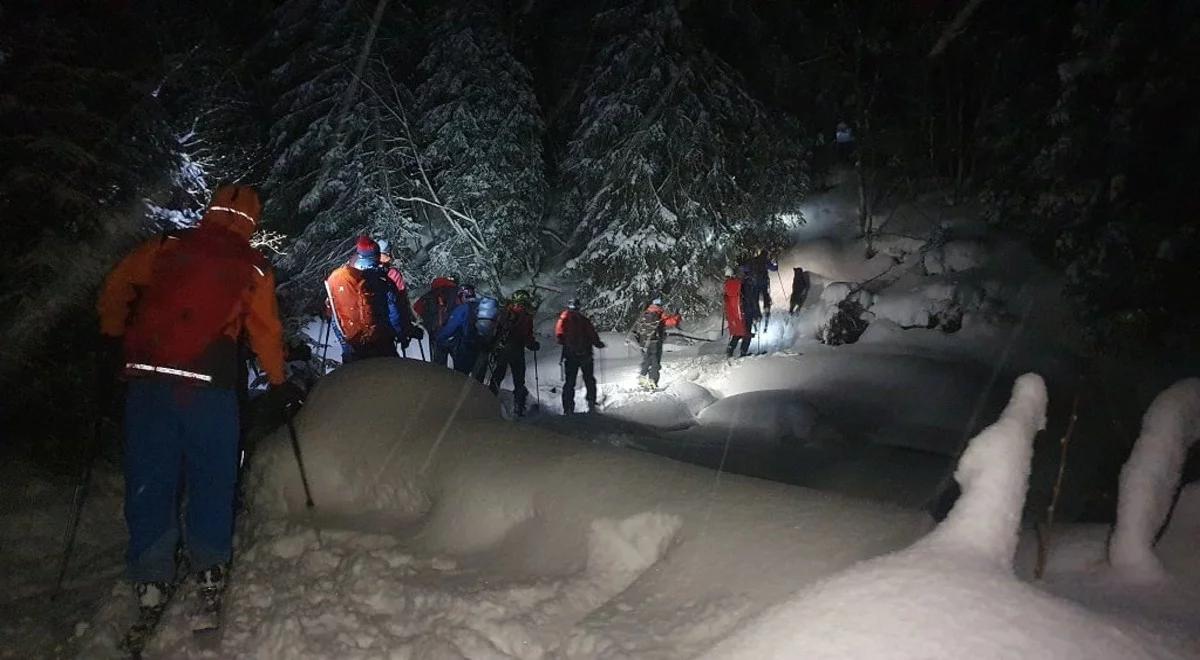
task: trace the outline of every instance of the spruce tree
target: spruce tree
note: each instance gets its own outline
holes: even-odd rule
[[[429,34],[429,48],[420,65],[421,82],[415,93],[420,143],[414,197],[428,202],[425,215],[435,225],[431,228],[441,239],[433,261],[444,269],[482,279],[498,289],[503,278],[536,268],[541,251],[537,240],[546,192],[542,153],[543,125],[529,70],[514,57],[496,11],[487,0],[457,0],[438,15]]]
[[[682,24],[673,2],[632,3],[597,17],[595,29],[611,35],[597,56],[580,110],[580,123],[570,143],[563,168],[573,193],[571,210],[578,223],[570,241],[578,256],[568,264],[601,324],[613,325],[626,321],[651,298],[662,294],[687,313],[710,309],[716,304],[701,293],[707,279],[721,274],[742,251],[779,242],[785,229],[778,214],[794,207],[808,188],[798,126],[754,99],[737,73],[697,42]]]

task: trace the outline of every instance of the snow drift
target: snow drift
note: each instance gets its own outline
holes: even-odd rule
[[[492,608],[487,616],[461,616],[448,623],[427,608],[477,612],[488,610],[460,593],[413,601],[412,585],[386,571],[371,572],[373,586],[359,585],[361,600],[399,598],[407,603],[397,616],[430,622],[401,634],[374,632],[368,648],[426,649],[431,636],[446,640],[446,625],[464,628],[443,657],[481,657],[466,650],[465,639],[482,639],[502,657],[689,657],[710,646],[743,617],[761,610],[804,585],[859,561],[909,543],[931,526],[925,514],[727,474],[628,450],[591,445],[541,428],[500,420],[493,395],[458,375],[417,361],[369,360],[344,367],[320,383],[297,422],[321,521],[397,535],[399,563],[469,565],[486,587],[479,594]],[[304,510],[297,469],[282,434],[256,457],[252,487],[259,526]],[[287,617],[265,605],[246,617],[248,647],[266,652],[288,626]],[[321,547],[318,539],[306,536],[288,562],[303,565]],[[350,650],[328,640],[302,649],[340,656]],[[246,572],[275,553],[257,551]],[[328,570],[343,579],[344,559]]]
[[[1139,622],[1103,614],[1021,583],[1012,570],[1035,433],[1043,427],[1047,398],[1042,378],[1028,373],[1016,381],[1011,400],[998,421],[973,438],[954,473],[964,492],[943,524],[908,549],[865,562],[803,590],[716,646],[706,658],[964,658],[968,657],[1116,659],[1193,657],[1185,641],[1142,626]]]

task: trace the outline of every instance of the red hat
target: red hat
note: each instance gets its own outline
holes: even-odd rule
[[[378,244],[368,236],[362,235],[357,238],[355,250],[359,257],[378,258],[380,253]]]

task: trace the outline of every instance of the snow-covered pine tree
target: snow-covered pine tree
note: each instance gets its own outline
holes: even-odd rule
[[[356,234],[369,232],[389,238],[402,258],[420,250],[426,243],[403,208],[395,205],[393,196],[403,191],[403,182],[396,179],[411,155],[401,107],[406,101],[399,74],[390,71],[389,62],[405,61],[400,50],[408,38],[402,26],[411,23],[401,3],[389,4],[382,15],[377,15],[378,1],[332,0],[290,0],[275,11],[264,54],[282,55],[283,62],[273,70],[268,89],[277,96],[267,145],[272,163],[264,186],[266,194],[265,221],[268,227],[294,236],[279,263],[285,276],[279,292],[288,315],[313,309],[323,296],[320,281],[340,262],[346,259]],[[366,50],[361,77],[356,79],[356,66]]]
[[[482,281],[498,289],[503,279],[536,268],[541,254],[537,239],[546,193],[542,145],[544,129],[530,71],[514,57],[493,3],[483,0],[456,0],[438,14],[429,33],[429,48],[419,67],[422,80],[416,91],[420,150],[412,198],[423,200],[416,208],[431,222],[431,229],[440,239],[430,259],[435,267]]]
[[[799,128],[787,118],[771,111],[751,96],[738,73],[699,44],[683,25],[673,0],[631,3],[597,16],[595,28],[612,35],[597,56],[580,111],[580,120],[562,167],[573,190],[573,212],[579,221],[570,240],[576,256],[567,266],[583,283],[580,288],[599,322],[611,327],[623,323],[652,297],[663,293],[684,313],[710,309],[718,303],[701,295],[706,278],[720,275],[738,253],[754,245],[778,242],[784,229],[777,213],[793,208],[808,189]]]

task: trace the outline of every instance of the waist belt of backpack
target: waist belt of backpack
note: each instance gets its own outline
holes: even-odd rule
[[[125,368],[130,370],[168,375],[180,377],[208,383],[213,382],[213,377],[209,375],[201,373],[171,367],[159,366],[131,362],[125,364]]]

